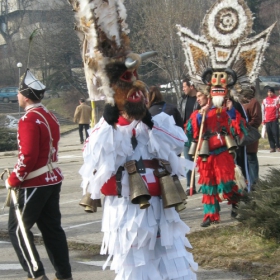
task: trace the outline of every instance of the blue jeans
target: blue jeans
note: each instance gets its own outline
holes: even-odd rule
[[[257,153],[247,153],[248,169],[251,184],[255,184],[259,177],[259,165],[257,155]]]
[[[185,159],[187,159],[193,161],[193,158],[188,154],[189,150],[189,147],[184,146],[184,155]],[[186,174],[187,184],[187,188],[191,187],[190,186],[191,178],[192,170],[188,170]],[[195,189],[196,188],[195,185],[195,181],[194,179],[194,184],[193,188]]]

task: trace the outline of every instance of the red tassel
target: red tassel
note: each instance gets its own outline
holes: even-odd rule
[[[204,221],[206,221],[209,217],[211,221],[212,222],[219,222],[220,220],[220,215],[217,211],[217,213],[211,214],[205,214],[203,220]]]
[[[233,181],[235,176],[234,169],[235,166],[233,158],[228,152],[229,151],[225,151],[218,155],[210,155],[207,160],[206,162],[203,162],[201,158],[198,158],[197,164],[198,166],[198,172],[200,173],[200,177],[198,181],[199,184],[212,185],[218,185],[222,182],[227,183],[225,182]]]

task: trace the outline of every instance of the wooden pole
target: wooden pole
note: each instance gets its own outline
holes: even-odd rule
[[[95,126],[96,122],[95,106],[95,101],[91,101],[92,112],[91,127],[93,128]]]

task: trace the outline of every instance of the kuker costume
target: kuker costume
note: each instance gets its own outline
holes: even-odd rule
[[[245,120],[241,119],[240,114],[234,109],[227,111],[225,107],[224,99],[235,98],[245,89],[250,87],[257,77],[264,56],[264,52],[268,45],[268,39],[275,24],[256,36],[247,38],[252,31],[253,19],[252,14],[244,0],[218,0],[207,13],[202,23],[201,36],[195,35],[187,28],[177,25],[178,31],[186,57],[186,64],[192,81],[199,85],[203,83],[208,86],[203,93],[210,97],[215,105],[206,114],[205,122],[202,131],[202,146],[198,148],[201,156],[197,162],[198,170],[200,174],[199,181],[203,195],[202,201],[204,205],[204,217],[202,226],[208,226],[213,222],[220,220],[219,210],[220,211],[219,203],[223,198],[234,204],[238,201],[239,192],[236,181],[235,164],[232,156],[235,145],[234,138],[241,137],[247,133]],[[187,128],[190,138],[197,143],[200,129],[202,116],[198,110],[192,115]],[[206,147],[207,153],[201,151]]]
[[[116,272],[116,280],[158,280],[165,279],[192,280],[196,279],[196,274],[192,271],[197,269],[197,265],[194,261],[191,253],[185,249],[191,247],[186,235],[189,231],[188,226],[181,220],[177,211],[184,209],[185,194],[180,194],[176,203],[169,203],[169,197],[162,192],[175,193],[182,188],[177,177],[185,174],[186,161],[177,156],[182,151],[184,144],[187,139],[182,129],[176,125],[172,117],[164,113],[159,114],[152,119],[145,105],[146,91],[146,85],[138,79],[137,69],[144,59],[154,56],[155,52],[146,53],[139,55],[131,52],[129,47],[128,28],[125,21],[126,17],[126,11],[122,0],[108,1],[73,1],[71,3],[76,13],[77,23],[76,29],[83,39],[83,56],[85,72],[90,99],[95,100],[103,96],[107,98],[103,117],[90,132],[90,135],[85,144],[83,153],[84,163],[80,170],[83,179],[82,186],[85,194],[90,195],[93,200],[100,199],[101,193],[105,195],[103,208],[102,229],[104,236],[101,249],[101,254],[109,254],[108,258],[103,268],[112,260],[110,268]]]

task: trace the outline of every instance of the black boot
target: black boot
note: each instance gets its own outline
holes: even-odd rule
[[[201,227],[207,227],[211,225],[211,221],[209,217],[206,219],[206,220],[201,223]]]
[[[238,214],[237,210],[238,210],[237,204],[232,204],[231,216],[232,218],[236,218]]]

